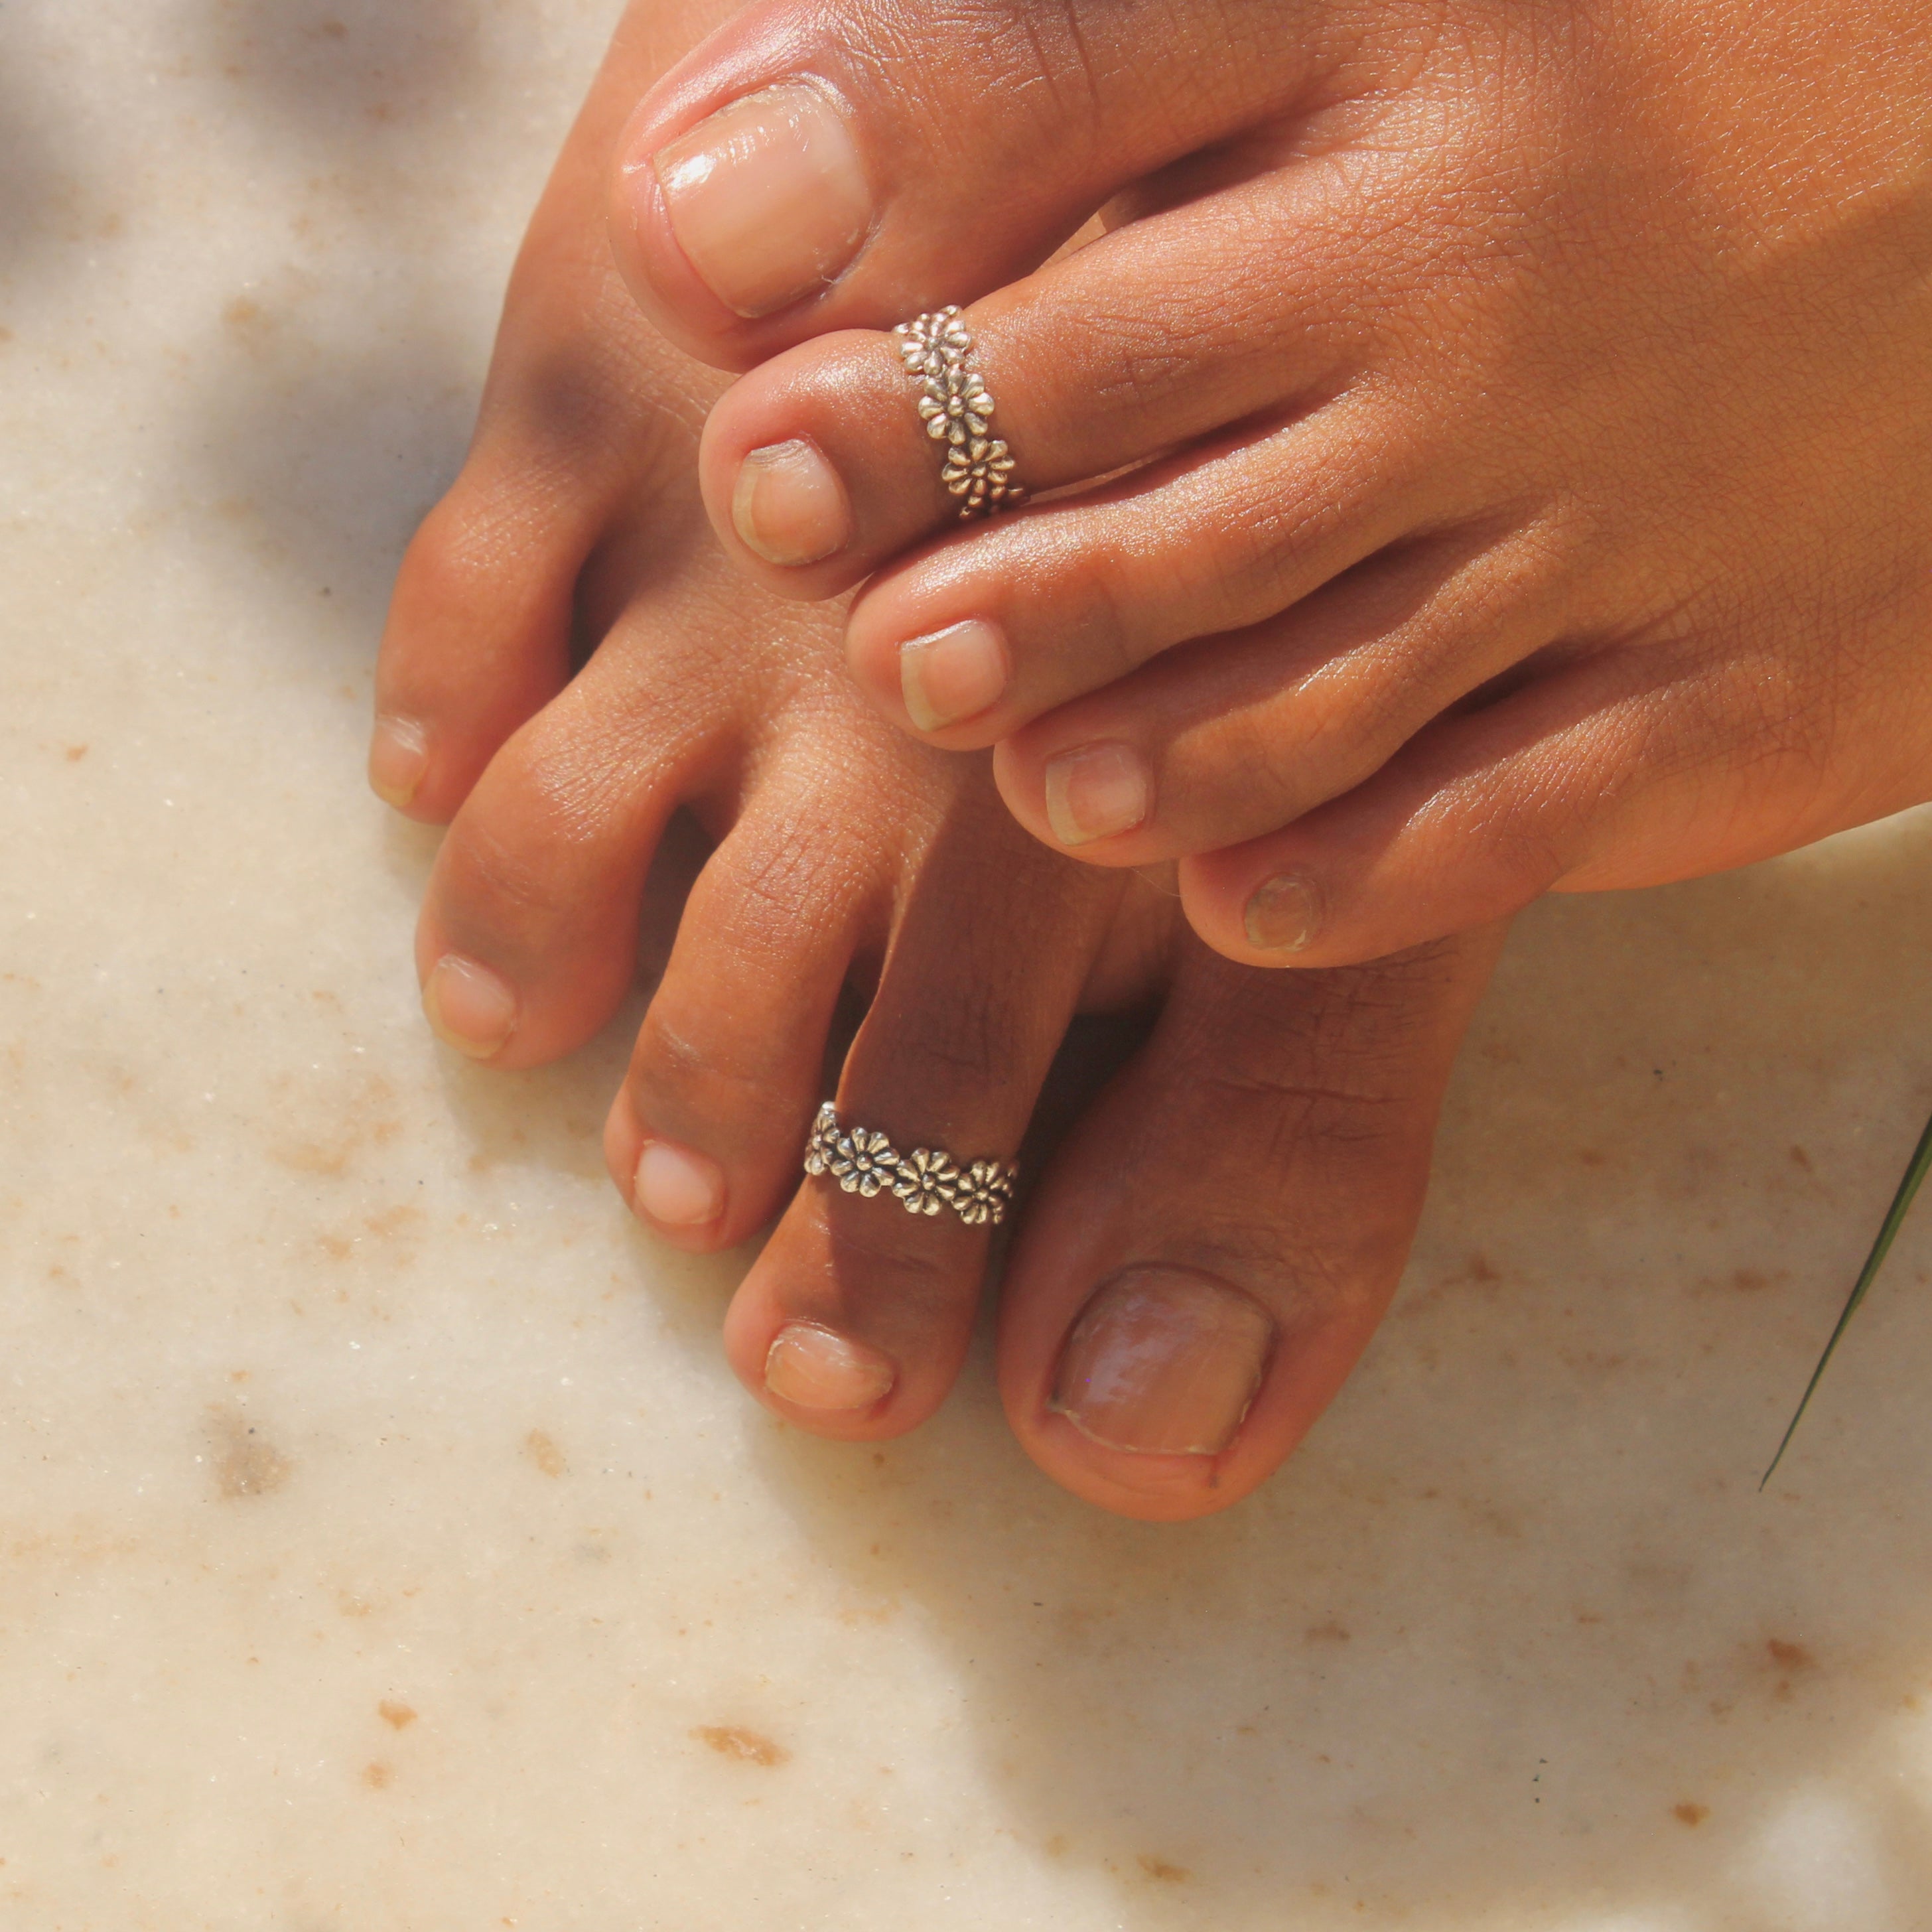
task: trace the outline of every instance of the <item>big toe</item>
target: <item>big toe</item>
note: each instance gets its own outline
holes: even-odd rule
[[[769,0],[741,14],[678,66],[646,98],[620,142],[613,190],[613,237],[620,266],[654,320],[685,348],[718,366],[746,369],[785,346],[832,328],[885,327],[922,309],[973,298],[1035,267],[1115,193],[1155,170],[1312,98],[1323,58],[1313,10],[1269,0],[1198,0],[1179,8],[1081,8],[978,0],[935,9],[917,0]]]
[[[1264,1481],[1312,1426],[1366,1347],[1400,1280],[1424,1195],[1436,1118],[1457,1046],[1499,948],[1502,928],[1493,928],[1406,955],[1348,970],[1282,975],[1243,968],[1190,948],[1154,1036],[1082,1119],[1042,1182],[1006,1268],[1000,1339],[1001,1388],[1010,1421],[1034,1460],[1073,1493],[1124,1516],[1182,1520],[1227,1508]]]

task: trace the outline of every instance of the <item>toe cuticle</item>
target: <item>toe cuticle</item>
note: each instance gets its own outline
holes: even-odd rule
[[[428,766],[428,735],[422,724],[410,718],[385,716],[377,718],[372,735],[368,762],[368,776],[372,790],[386,802],[398,810],[405,809],[412,802]]]
[[[799,568],[819,562],[844,548],[850,541],[854,526],[849,501],[838,474],[816,446],[805,439],[795,439],[752,451],[742,460],[734,484],[732,502],[733,525],[740,540],[760,559],[782,567]]]
[[[779,1330],[769,1348],[764,1369],[766,1390],[790,1405],[802,1409],[850,1413],[871,1408],[890,1392],[897,1378],[893,1365],[880,1352],[820,1324],[794,1321]]]
[[[674,236],[692,269],[720,303],[748,320],[772,314],[828,286],[848,268],[864,245],[874,221],[871,192],[860,152],[844,110],[830,90],[804,79],[770,86],[727,105],[649,158]]]
[[[436,1037],[467,1057],[481,1060],[494,1058],[507,1042],[516,1023],[517,1002],[514,991],[500,976],[463,956],[450,954],[440,959],[424,982],[422,997],[425,1016]]]
[[[902,644],[898,654],[902,700],[914,729],[931,732],[978,716],[999,701],[1010,678],[1010,656],[1004,631],[986,620],[972,619]]]
[[[722,1168],[710,1156],[670,1141],[656,1140],[647,1142],[634,1169],[633,1195],[638,1210],[646,1219],[665,1227],[688,1231],[708,1226],[722,1218],[725,1204],[725,1182]]]
[[[1232,1444],[1259,1390],[1276,1339],[1274,1321],[1252,1297],[1192,1270],[1150,1267],[1127,1270],[1095,1292],[1069,1334],[1049,1407],[1102,1447],[1137,1454],[1214,1456]]]
[[[1043,773],[1046,812],[1054,837],[1064,846],[1073,847],[1133,830],[1145,823],[1152,806],[1152,778],[1146,760],[1135,747],[1120,742],[1093,743],[1060,754],[1048,762]]]
[[[1288,952],[1303,951],[1313,941],[1322,922],[1322,899],[1314,882],[1304,874],[1284,873],[1266,880],[1250,897],[1244,913],[1244,931],[1250,944],[1259,950]]]

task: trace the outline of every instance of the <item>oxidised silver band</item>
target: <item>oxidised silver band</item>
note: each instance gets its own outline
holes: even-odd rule
[[[893,332],[908,376],[920,388],[918,410],[932,440],[944,445],[942,479],[949,493],[960,502],[959,520],[968,520],[1018,505],[1028,494],[1013,475],[1016,463],[1006,442],[990,433],[996,404],[971,364],[974,340],[954,304],[896,326]]]
[[[899,1154],[883,1133],[860,1127],[842,1129],[832,1104],[826,1102],[817,1115],[806,1153],[803,1168],[808,1176],[830,1175],[845,1192],[869,1197],[890,1192],[910,1214],[932,1216],[948,1208],[969,1226],[1000,1222],[1012,1198],[1018,1171],[1014,1164],[985,1159],[963,1162],[940,1151],[920,1148],[908,1156]]]

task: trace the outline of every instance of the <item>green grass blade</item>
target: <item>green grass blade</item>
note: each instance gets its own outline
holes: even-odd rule
[[[1863,1267],[1771,1462],[1760,1483],[1760,1492],[1778,1466],[1850,1322],[1877,1275],[1927,1174],[1932,1168],[1932,1120],[1928,1120]]]

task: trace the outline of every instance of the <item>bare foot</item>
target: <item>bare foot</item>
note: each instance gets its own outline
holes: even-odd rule
[[[1152,1040],[1077,1126],[1028,1201],[1006,1269],[999,1371],[1013,1426],[1052,1478],[1111,1510],[1176,1520],[1226,1506],[1262,1480],[1308,1429],[1366,1343],[1398,1278],[1422,1196],[1439,1095],[1498,939],[1490,933],[1372,967],[1300,976],[1260,974],[1219,959],[1185,932],[1171,898],[1130,872],[1078,867],[1024,836],[1001,806],[982,757],[950,758],[908,740],[852,690],[839,646],[841,612],[778,601],[735,574],[707,530],[694,477],[699,424],[722,385],[653,334],[609,263],[599,210],[609,146],[644,86],[707,25],[697,9],[642,5],[629,14],[536,217],[514,275],[476,442],[464,472],[410,548],[382,646],[371,778],[399,810],[450,825],[422,912],[418,956],[430,1018],[446,1041],[488,1065],[522,1067],[570,1052],[605,1023],[631,982],[643,881],[670,814],[688,805],[718,843],[692,894],[606,1132],[611,1174],[634,1210],[665,1239],[694,1251],[724,1248],[780,1217],[726,1318],[726,1348],[746,1385],[776,1412],[821,1436],[876,1440],[914,1426],[940,1402],[962,1364],[986,1267],[989,1227],[952,1210],[908,1214],[895,1196],[799,1177],[835,1005],[848,982],[870,988],[869,1006],[838,1081],[838,1113],[914,1148],[1010,1158],[1070,1016],[1083,1007],[1159,1004]],[[573,678],[572,634],[596,645]]]
[[[704,490],[730,554],[780,595],[823,597],[873,578],[850,614],[851,662],[881,712],[940,746],[992,746],[1006,801],[1042,842],[1103,867],[1174,859],[1194,929],[1236,960],[1327,964],[1372,957],[1510,911],[1544,890],[1636,886],[1763,857],[1932,796],[1932,48],[1922,0],[1659,0],[1548,10],[1504,1],[1173,0],[1164,5],[779,0],[740,14],[649,95],[620,147],[614,229],[626,268],[652,312],[706,360],[754,371],[718,406],[704,441]],[[995,412],[960,422],[966,460],[1000,439],[1034,488],[1114,482],[962,530],[886,326],[957,301]],[[1112,231],[1062,260],[1051,251],[1103,205]]]

